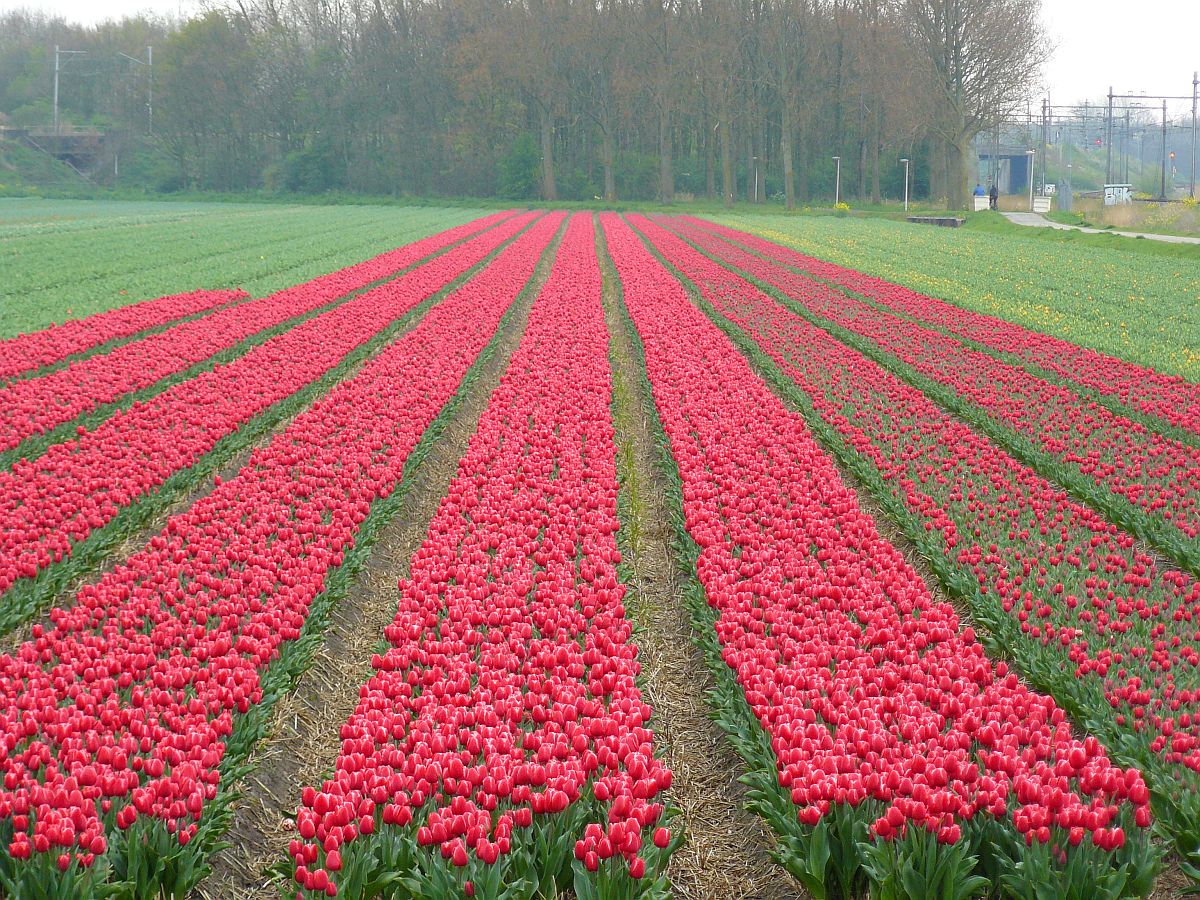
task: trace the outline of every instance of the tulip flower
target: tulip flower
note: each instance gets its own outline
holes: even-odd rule
[[[70,320],[40,331],[0,340],[0,379],[7,379],[58,363],[117,339],[132,336],[142,331],[222,307],[245,299],[249,296],[242,290],[201,290],[188,293],[166,296],[121,307],[80,319]]]
[[[371,843],[393,847],[399,833],[428,864],[471,871],[477,885],[482,867],[503,866],[497,884],[518,880],[525,865],[544,882],[564,875],[552,867],[578,860],[591,872],[604,860],[618,857],[633,883],[664,865],[671,839],[665,826],[649,832],[663,814],[659,793],[670,785],[669,773],[654,754],[654,735],[646,725],[651,713],[636,684],[640,669],[623,605],[624,587],[616,574],[617,490],[607,335],[601,303],[601,278],[590,216],[572,218],[550,273],[531,311],[525,334],[485,412],[400,590],[397,615],[384,632],[390,647],[375,659],[375,674],[360,691],[359,706],[341,729],[342,749],[330,780],[300,792],[299,833],[329,870],[332,855],[323,842],[370,797],[379,796],[412,810],[411,822],[399,825],[376,805],[373,834],[365,830],[341,847],[337,860],[344,878],[372,879],[379,874]],[[540,837],[577,806],[583,806],[580,831],[555,838],[574,851],[558,855],[554,843]],[[298,864],[295,881],[308,889]]]
[[[882,537],[800,415],[789,411],[626,224],[611,214],[601,218],[631,321],[643,343],[651,394],[680,476],[684,527],[697,548],[696,575],[715,618],[710,640],[740,688],[746,711],[770,743],[773,783],[797,812],[789,825],[772,815],[771,822],[800,847],[824,818],[855,816],[881,841],[896,841],[898,853],[910,852],[912,828],[934,833],[939,844],[955,844],[982,827],[1009,829],[1014,847],[1051,841],[1059,832],[1046,825],[1059,813],[1068,824],[1105,830],[1104,849],[1116,849],[1108,829],[1132,826],[1136,812],[1147,807],[1140,772],[1113,766],[1094,739],[1077,740],[1055,701],[1026,687],[1003,662],[994,663],[948,603],[939,602],[898,550]],[[678,239],[633,215],[657,248],[715,303],[722,298],[738,311],[763,296]],[[823,373],[826,378],[856,379],[857,371]],[[1082,751],[1087,760],[1081,773],[1070,766]],[[1121,867],[1127,863],[1113,855],[1098,865]],[[1148,854],[1148,836],[1141,834],[1138,852]]]
[[[557,214],[535,222],[476,276],[448,295],[413,328],[303,413],[252,456],[239,473],[177,516],[126,561],[77,593],[71,606],[50,611],[48,624],[33,625],[31,639],[0,660],[0,817],[13,836],[7,853],[15,859],[35,853],[70,853],[76,878],[98,857],[124,851],[120,830],[149,828],[188,851],[192,870],[212,847],[215,835],[198,827],[218,794],[229,742],[244,714],[265,702],[263,680],[300,635],[332,569],[342,564],[371,508],[401,482],[409,454],[452,396],[530,276],[563,219]],[[355,817],[345,816],[333,837],[323,821],[319,825],[330,849],[341,853]],[[314,857],[307,865],[312,884],[330,885],[328,868]],[[22,897],[22,878],[44,871],[34,866],[9,869]],[[300,833],[316,832],[318,823],[300,820]],[[324,795],[314,796],[319,809],[328,805]]]

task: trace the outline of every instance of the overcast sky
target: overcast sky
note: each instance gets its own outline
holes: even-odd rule
[[[1200,69],[1200,3],[1195,0],[1042,0],[1049,56],[1044,69],[1044,81],[1054,104],[1104,98],[1111,84],[1116,93],[1133,93],[1190,95],[1193,71]],[[145,11],[185,16],[198,10],[198,0],[0,0],[0,10],[16,8],[38,8],[85,24]],[[1190,111],[1190,102],[1175,103],[1173,112]]]

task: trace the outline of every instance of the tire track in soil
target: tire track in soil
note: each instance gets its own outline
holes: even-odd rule
[[[809,896],[771,856],[775,838],[760,818],[744,808],[745,789],[738,779],[745,767],[710,716],[705,697],[714,684],[693,637],[692,628],[677,579],[664,496],[655,467],[656,450],[643,409],[638,364],[617,308],[618,276],[605,250],[601,252],[605,313],[613,358],[614,424],[619,466],[629,500],[627,530],[634,582],[625,601],[635,625],[643,693],[655,711],[651,724],[663,759],[674,775],[668,797],[680,810],[686,839],[671,859],[667,870],[675,896],[687,900],[779,900]]]
[[[290,824],[305,784],[319,784],[330,774],[341,748],[340,729],[359,703],[359,689],[374,673],[370,662],[397,610],[397,581],[408,574],[411,557],[424,541],[431,521],[455,474],[479,421],[526,328],[529,312],[546,280],[565,231],[565,222],[534,271],[530,285],[517,300],[491,355],[433,448],[414,474],[402,512],[383,529],[355,588],[335,610],[323,644],[295,689],[279,701],[272,715],[272,735],[250,757],[254,770],[245,777],[230,829],[223,838],[230,846],[211,857],[213,872],[191,892],[192,900],[278,900],[282,882],[272,867],[290,863],[286,845],[296,835]]]

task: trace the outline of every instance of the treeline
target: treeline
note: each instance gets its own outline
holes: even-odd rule
[[[556,199],[675,199],[679,194],[795,202],[832,195],[839,156],[842,198],[872,202],[901,193],[903,157],[912,160],[914,194],[965,203],[972,137],[1023,102],[1037,73],[1039,0],[385,0],[240,0],[179,24],[138,18],[86,28],[20,11],[0,16],[0,109],[12,122],[48,121],[55,45],[88,53],[64,58],[59,87],[62,119],[102,123],[146,136],[173,161],[168,186],[224,190],[251,189]],[[153,44],[153,68],[142,61]]]

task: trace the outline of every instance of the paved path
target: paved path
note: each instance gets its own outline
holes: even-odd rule
[[[1011,222],[1020,225],[1036,227],[1048,227],[1061,230],[1077,230],[1093,234],[1112,234],[1127,237],[1140,237],[1152,240],[1178,244],[1191,244],[1200,245],[1200,237],[1194,237],[1101,229],[1064,224],[1050,221],[1041,214],[1029,212],[1002,212],[1003,216]]]

